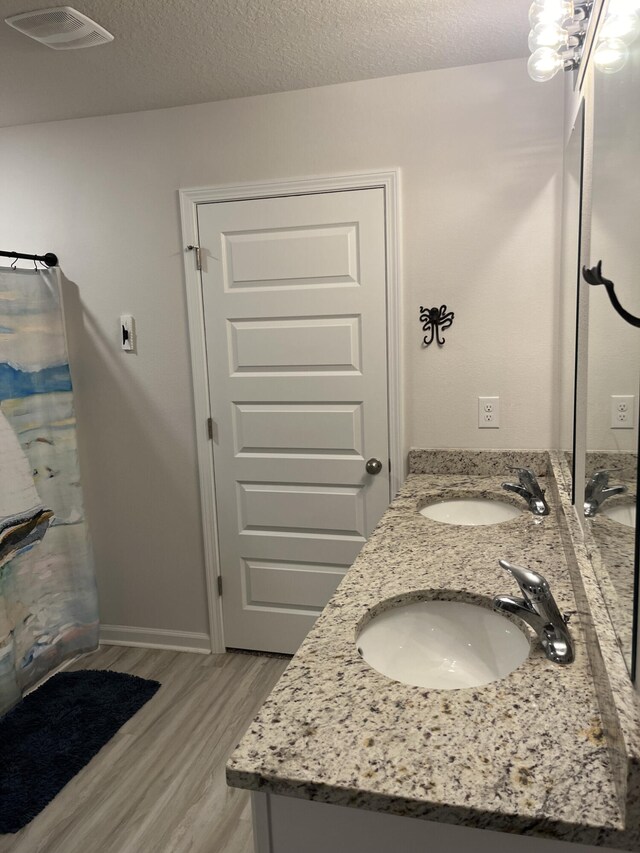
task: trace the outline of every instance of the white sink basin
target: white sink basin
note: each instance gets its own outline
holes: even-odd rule
[[[600,512],[612,520],[629,527],[635,528],[636,522],[636,513],[634,504],[622,504],[607,506],[606,504],[601,508]]]
[[[513,623],[489,608],[463,602],[432,600],[399,605],[382,612],[365,625],[356,641],[357,649],[368,664],[383,675],[406,684],[425,688],[450,689],[477,687],[505,677],[520,665],[529,655],[530,645],[526,636]]]
[[[467,498],[463,499],[448,500],[428,505],[420,509],[421,514],[433,520],[450,524],[465,525],[489,525],[494,524],[512,519],[520,515],[521,510],[511,504],[501,501],[478,498]]]

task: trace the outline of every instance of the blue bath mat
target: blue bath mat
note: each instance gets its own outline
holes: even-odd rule
[[[157,682],[118,672],[94,670],[57,673],[35,691],[24,698],[0,720],[0,833],[15,833],[29,823],[111,738],[125,722],[153,696],[161,685]]]

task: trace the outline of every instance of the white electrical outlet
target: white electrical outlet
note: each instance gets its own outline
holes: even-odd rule
[[[633,429],[635,424],[635,397],[632,395],[611,395],[611,429]]]
[[[478,397],[478,428],[499,428],[500,424],[500,397]]]

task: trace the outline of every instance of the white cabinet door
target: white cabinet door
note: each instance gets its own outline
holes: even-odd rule
[[[214,459],[225,643],[231,647],[294,653],[389,503],[384,191],[378,188],[198,205],[198,225],[203,267],[202,281],[211,405],[214,424]],[[380,474],[367,474],[364,463],[372,456],[383,462]]]

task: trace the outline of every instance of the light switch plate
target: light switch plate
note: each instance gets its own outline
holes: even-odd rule
[[[135,333],[135,318],[131,315],[120,315],[120,340],[121,350],[128,352],[135,352],[136,348]]]

